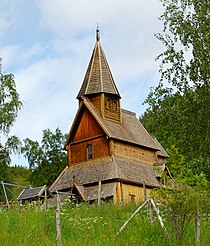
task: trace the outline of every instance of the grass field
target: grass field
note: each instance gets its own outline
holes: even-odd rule
[[[117,238],[115,242],[113,239],[114,237],[124,223],[132,214],[138,206],[137,205],[119,206],[115,206],[110,203],[106,203],[99,206],[82,204],[75,208],[67,207],[61,208],[61,222],[62,244],[65,245],[120,245],[137,245],[146,246],[157,245],[166,246],[177,245],[173,231],[165,220],[164,220],[169,236],[168,238],[156,219],[154,226],[150,224],[147,209],[142,211],[130,222],[125,230]],[[11,208],[10,211],[6,209],[0,211],[0,246],[14,246],[19,245],[23,246],[30,245],[57,245],[56,238],[56,233],[55,210],[51,208],[48,212],[40,211],[36,211],[36,208]],[[202,216],[201,221],[201,246],[205,246],[210,245],[210,222]],[[182,245],[196,245],[195,241],[194,228],[193,224],[187,228]]]

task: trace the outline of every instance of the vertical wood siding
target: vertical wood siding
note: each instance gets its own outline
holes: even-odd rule
[[[117,182],[117,187],[116,192],[113,199],[114,201],[114,203],[122,203],[122,194],[123,196],[123,203],[126,204],[131,202],[134,200],[135,203],[142,203],[144,200],[144,191],[143,187],[139,186],[136,186],[128,184],[122,184],[122,189],[120,186],[120,182]],[[146,188],[146,189],[147,199],[152,189],[150,188]],[[122,193],[123,191],[123,195]]]
[[[93,137],[101,135],[104,135],[104,133],[103,131],[91,114],[87,111],[89,110],[85,110],[83,113],[82,117],[79,124],[78,129],[77,129],[74,137],[72,142],[76,142],[78,141],[87,139]]]

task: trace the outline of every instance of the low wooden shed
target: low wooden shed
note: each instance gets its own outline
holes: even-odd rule
[[[46,185],[42,186],[33,188],[24,189],[19,195],[17,198],[18,201],[23,205],[27,202],[31,203],[33,201],[37,201],[40,205],[40,202],[46,202],[47,196],[47,186]]]

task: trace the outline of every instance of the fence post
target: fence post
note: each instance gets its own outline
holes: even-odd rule
[[[57,192],[57,201],[56,216],[56,227],[57,235],[56,240],[57,238],[57,244],[58,246],[62,246],[61,233],[60,217],[60,200],[58,190]]]
[[[148,200],[147,199],[146,190],[146,185],[144,180],[143,184],[144,196],[144,201]]]
[[[6,191],[5,186],[3,181],[1,181],[3,190],[4,192],[5,197],[8,208],[10,208],[8,199]]]
[[[99,179],[98,188],[98,205],[100,205],[101,199],[101,179]]]
[[[197,206],[195,217],[195,229],[196,243],[198,246],[200,245],[200,212],[198,207]]]
[[[154,224],[154,220],[153,209],[150,199],[148,201],[149,212],[150,218],[150,223],[153,224]]]
[[[146,200],[129,218],[123,225],[120,229],[118,233],[115,235],[114,240],[116,240],[117,236],[124,230],[131,219],[142,209],[147,205],[148,201],[149,200]]]
[[[124,196],[123,192],[122,181],[120,181],[120,185],[121,197],[121,203],[124,204]]]
[[[47,210],[47,186],[45,186],[45,190],[44,193],[45,199],[44,197],[45,203],[44,201],[45,205],[45,213]]]
[[[165,232],[166,230],[166,229],[164,225],[163,221],[160,215],[159,211],[154,202],[152,198],[149,198],[151,204],[157,215],[159,221],[162,228],[164,228]]]

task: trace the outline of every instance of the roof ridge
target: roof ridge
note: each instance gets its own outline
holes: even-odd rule
[[[89,86],[91,75],[93,67],[93,63],[94,64],[92,61],[89,74],[87,82],[87,85],[85,89],[85,93],[83,94],[86,94]],[[97,43],[96,42],[92,55],[91,60],[95,60],[94,59],[96,52],[96,47]]]
[[[103,82],[102,70],[101,57],[101,53],[99,40],[97,40],[98,49],[99,57],[99,69],[100,73],[99,71],[100,75],[100,80],[101,90],[104,91]]]
[[[59,180],[69,167],[68,165],[67,165],[60,174],[57,178],[49,188],[49,190],[52,190],[58,180]]]
[[[122,110],[122,112],[135,116],[136,116],[136,113],[132,111],[124,109],[120,109]]]

